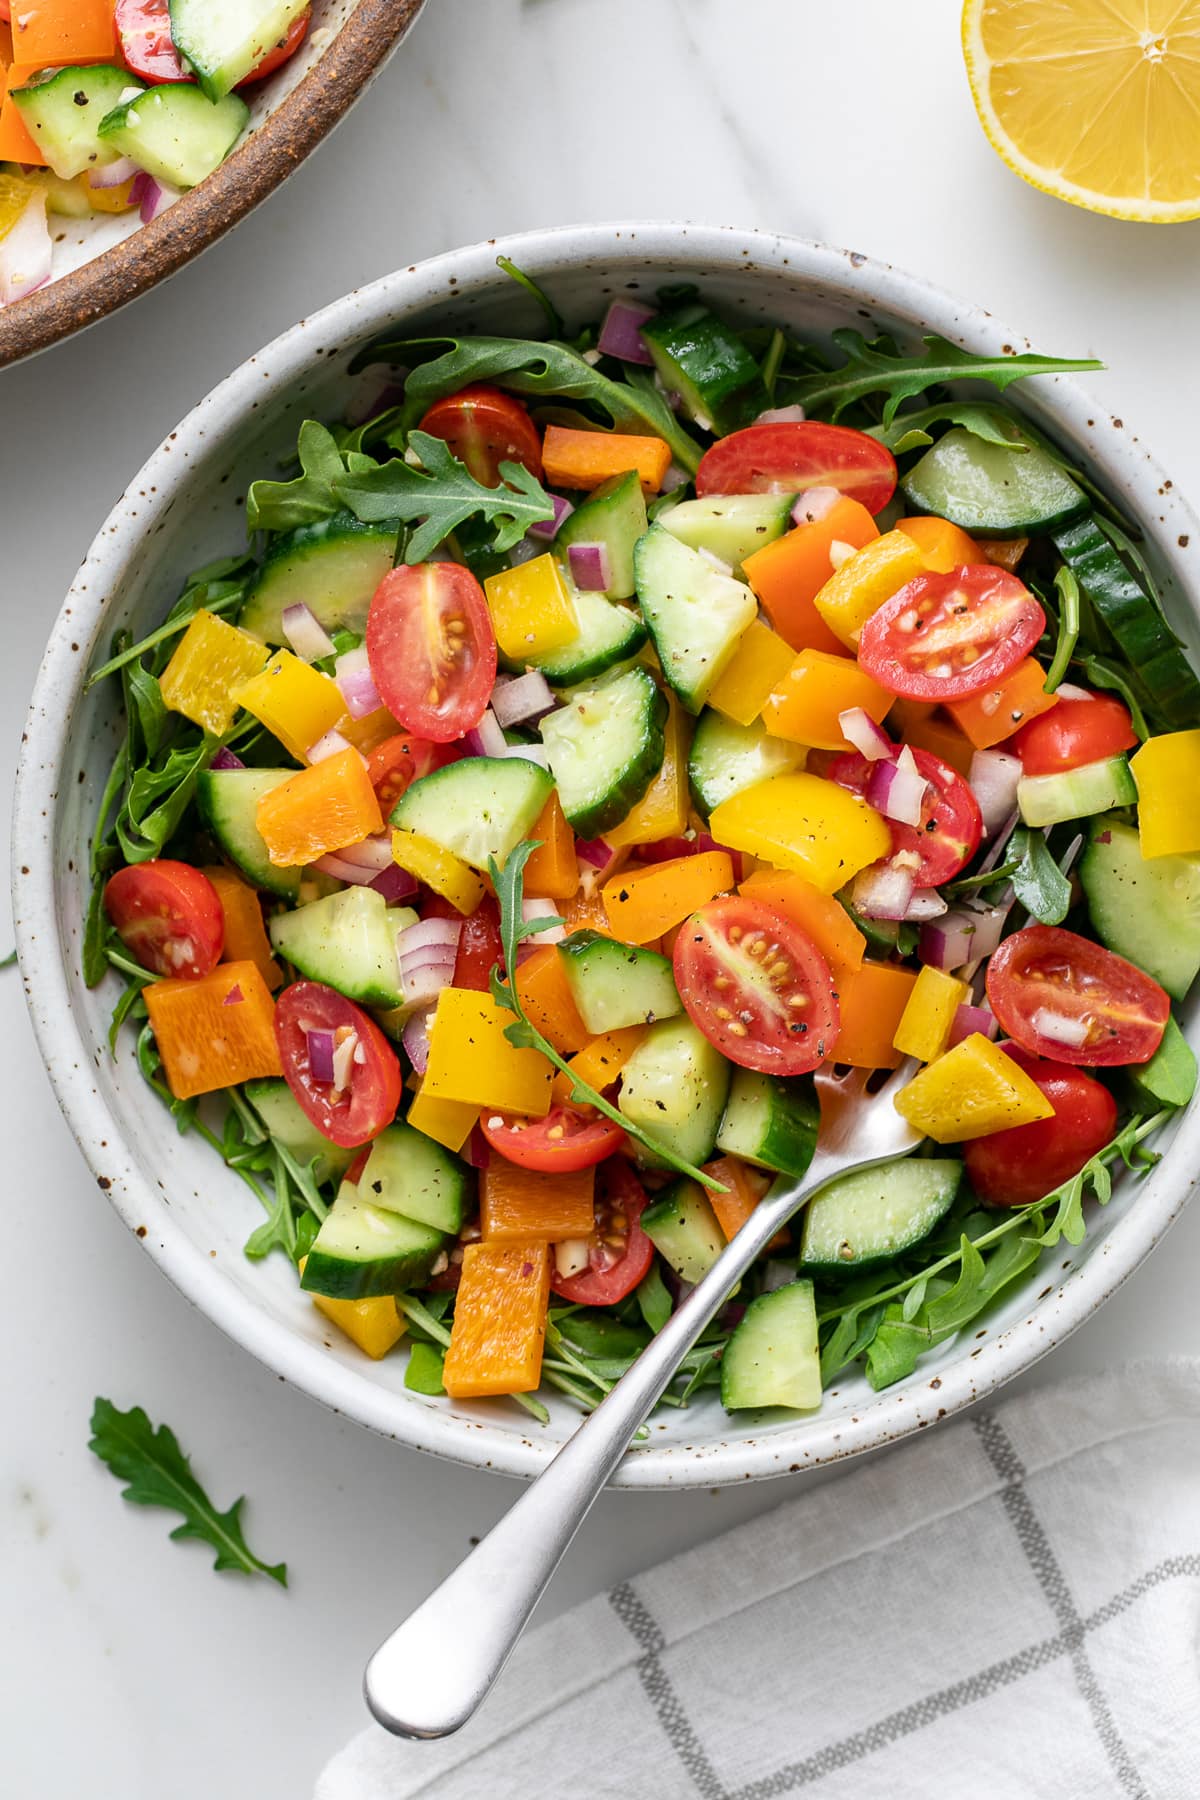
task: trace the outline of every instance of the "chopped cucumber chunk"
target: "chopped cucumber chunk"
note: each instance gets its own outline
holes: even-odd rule
[[[542,720],[541,731],[563,810],[573,829],[583,838],[593,838],[619,824],[645,793],[663,765],[667,703],[647,670],[634,666],[572,693],[563,707]]]
[[[549,772],[522,757],[473,757],[461,759],[413,782],[392,811],[391,824],[400,829],[420,833],[481,872],[486,872],[490,858],[502,865],[516,845],[528,837],[554,786]]]
[[[1018,536],[1049,530],[1088,510],[1087,495],[1046,450],[1021,437],[1014,426],[1012,448],[979,438],[964,427],[955,427],[937,441],[903,479],[902,489],[913,511],[945,518],[971,533],[984,536]]]
[[[741,636],[757,616],[757,601],[748,587],[714,566],[705,556],[682,543],[661,525],[653,525],[638,543],[635,556],[638,599],[665,677],[687,710],[697,714],[734,654]]]
[[[721,1400],[727,1410],[774,1406],[808,1411],[820,1405],[822,1393],[817,1320],[813,1282],[800,1279],[763,1294],[751,1302],[725,1350],[721,1365]]]

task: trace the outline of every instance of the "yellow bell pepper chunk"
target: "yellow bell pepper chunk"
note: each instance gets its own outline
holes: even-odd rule
[[[1053,1116],[1054,1108],[1036,1084],[997,1044],[976,1032],[918,1073],[902,1090],[895,1102],[897,1111],[919,1132],[942,1144],[960,1142]]]
[[[958,1006],[969,1000],[970,989],[967,983],[927,964],[921,968],[893,1039],[895,1050],[924,1062],[931,1063],[945,1051]]]
[[[766,624],[759,620],[752,623],[739,641],[731,660],[709,693],[707,704],[738,725],[747,726],[759,717],[768,695],[784,680],[796,657],[792,647]]]
[[[828,627],[847,646],[855,649],[864,623],[890,598],[925,569],[925,561],[916,543],[904,532],[893,529],[859,549],[841,565],[815,596],[815,608]]]
[[[655,842],[665,838],[683,836],[688,824],[687,753],[688,748],[685,716],[673,694],[668,694],[669,715],[664,729],[665,749],[661,767],[645,794],[621,823],[605,835],[606,841],[615,848]]]
[[[487,577],[484,586],[497,642],[504,655],[515,662],[564,647],[579,636],[579,624],[575,605],[556,558],[548,552],[529,561]]]
[[[1200,728],[1151,737],[1130,759],[1130,766],[1139,793],[1138,818],[1141,849],[1144,859],[1200,852],[1200,808],[1196,798],[1200,785]]]
[[[234,692],[262,669],[269,653],[258,641],[210,612],[200,609],[189,624],[160,679],[162,698],[168,709],[179,713],[201,728],[219,736],[228,730],[239,704]]]
[[[860,798],[827,779],[806,773],[776,775],[743,790],[713,810],[709,829],[717,842],[760,858],[778,868],[795,870],[826,895],[834,893],[863,868],[889,853],[892,838],[885,821]]]
[[[423,834],[395,828],[392,833],[392,856],[398,865],[452,904],[464,915],[473,913],[485,895],[485,885],[480,875],[465,862]]]
[[[770,735],[813,748],[848,751],[853,747],[845,737],[838,720],[841,712],[859,708],[880,724],[894,703],[894,697],[851,660],[808,648],[795,657],[784,677],[762,706],[762,721]]]
[[[347,708],[335,681],[286,650],[278,650],[260,672],[236,692],[237,703],[251,713],[300,761],[306,761],[309,749],[338,724]]]
[[[407,1123],[455,1153],[460,1152],[470,1135],[479,1116],[479,1107],[470,1104],[437,1097],[422,1088],[412,1098],[407,1116]]]
[[[387,1295],[351,1301],[311,1293],[313,1305],[371,1358],[379,1360],[392,1349],[406,1331],[408,1324],[398,1311],[394,1297]],[[307,1258],[303,1258],[298,1265],[302,1275]]]
[[[553,1067],[539,1051],[513,1046],[505,1036],[505,1029],[514,1023],[514,1015],[496,1003],[489,994],[450,987],[440,993],[430,1031],[430,1053],[421,1093],[474,1106],[543,1117],[550,1108]]]

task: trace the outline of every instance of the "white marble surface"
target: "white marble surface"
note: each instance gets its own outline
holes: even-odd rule
[[[1193,405],[1200,360],[1190,325],[1200,226],[1147,229],[1075,213],[1023,186],[997,163],[976,125],[959,56],[956,0],[492,0],[431,0],[416,34],[340,132],[258,215],[177,279],[94,332],[0,378],[0,475],[6,651],[0,661],[4,807],[25,703],[47,628],[86,546],[125,480],[177,418],[243,355],[347,287],[437,250],[522,227],[586,219],[680,216],[805,233],[889,259],[981,300],[1053,353],[1102,355],[1111,368],[1096,391],[1155,447],[1178,484],[1200,496]],[[0,1444],[0,1540],[6,1573],[0,1685],[6,1792],[39,1800],[86,1794],[105,1800],[301,1800],[324,1756],[359,1724],[362,1656],[507,1505],[509,1486],[370,1439],[279,1384],[186,1307],[107,1212],[59,1118],[32,1044],[15,975],[0,975],[0,1066],[7,1122],[8,1273],[0,1315],[5,1402]],[[245,1489],[252,1542],[292,1566],[290,1593],[210,1573],[202,1547],[167,1542],[168,1518],[128,1507],[85,1449],[90,1402],[98,1390],[173,1423],[222,1504]],[[554,1609],[779,1501],[795,1487],[773,1484],[712,1494],[610,1497],[601,1503],[547,1604]],[[1027,1380],[1041,1381],[1146,1353],[1200,1350],[1192,1268],[1200,1249],[1196,1212],[1095,1320]]]

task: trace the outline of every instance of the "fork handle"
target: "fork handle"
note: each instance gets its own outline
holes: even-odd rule
[[[364,1692],[373,1715],[390,1731],[405,1738],[434,1739],[454,1733],[472,1716],[495,1682],[567,1548],[636,1433],[691,1348],[772,1237],[810,1195],[857,1159],[818,1153],[801,1183],[769,1193],[679,1308],[596,1409],[579,1426],[540,1475],[460,1565],[376,1651],[365,1669]]]

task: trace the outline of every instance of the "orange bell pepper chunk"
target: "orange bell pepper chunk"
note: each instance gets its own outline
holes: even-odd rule
[[[361,841],[383,830],[382,815],[363,760],[357,749],[349,748],[304,769],[263,796],[256,811],[256,824],[273,864],[288,867],[312,863],[322,856]]]
[[[570,1056],[583,1049],[589,1040],[589,1034],[578,1012],[557,950],[554,946],[544,945],[537,949],[520,964],[517,975],[517,990],[531,1023],[545,1035],[562,1056]]]
[[[1045,671],[1035,659],[1027,657],[1002,681],[978,694],[948,704],[947,709],[961,730],[977,749],[986,749],[1007,739],[1025,723],[1057,705],[1058,695],[1044,692]]]
[[[722,1184],[724,1191],[708,1190],[708,1198],[726,1241],[731,1241],[753,1213],[770,1184],[770,1178],[737,1158],[720,1157],[704,1165],[704,1172]],[[784,1228],[771,1240],[768,1249],[785,1248],[790,1242],[788,1231]]]
[[[529,858],[524,870],[524,891],[527,896],[568,900],[575,894],[580,882],[574,835],[564,815],[556,792],[552,792],[530,833],[539,846]]]
[[[556,1105],[570,1104],[573,1076],[601,1093],[616,1080],[645,1035],[647,1027],[638,1025],[603,1033],[591,1039],[569,1063],[570,1075],[559,1072],[555,1077],[552,1089],[552,1102]]]
[[[571,429],[551,424],[547,427],[543,444],[544,475],[547,484],[577,490],[591,490],[613,477],[631,471],[637,471],[644,493],[658,493],[671,461],[670,447],[657,437]]]
[[[568,1172],[551,1173],[523,1169],[494,1154],[482,1176],[480,1196],[482,1237],[486,1243],[540,1241],[552,1243],[589,1237],[595,1226],[594,1192],[595,1168]]]
[[[37,68],[12,63],[10,27],[0,25],[0,161],[11,161],[30,166],[47,167],[47,161],[27,127],[11,95],[12,90],[23,85],[39,72]]]
[[[929,572],[946,573],[957,567],[982,564],[988,559],[975,540],[954,523],[932,516],[918,516],[897,521],[896,529],[905,533],[916,545]]]
[[[279,1076],[283,1073],[273,1025],[274,1002],[259,968],[251,961],[222,963],[209,975],[199,979],[170,979],[149,983],[143,993],[170,1091],[179,1100],[231,1087],[253,1078]]]
[[[797,656],[783,679],[762,705],[762,721],[770,735],[815,748],[830,750],[849,750],[853,747],[846,738],[838,721],[841,712],[858,707],[879,724],[893,705],[894,697],[847,657],[808,648]]]
[[[940,709],[917,701],[902,699],[897,700],[887,721],[887,729],[896,740],[931,753],[950,766],[966,779],[969,775],[974,747],[953,721],[943,715]]]
[[[216,890],[224,917],[224,945],[221,961],[250,961],[256,965],[271,990],[283,984],[283,973],[272,952],[257,891],[233,871],[223,866],[208,866],[202,870]]]
[[[601,891],[611,931],[624,942],[642,945],[660,936],[716,895],[730,891],[734,884],[731,860],[727,852],[707,852],[623,872],[607,882]]]
[[[869,1069],[897,1067],[902,1058],[892,1043],[918,976],[903,968],[864,961],[858,971],[842,973],[838,985],[841,1027],[829,1061]]]
[[[68,65],[111,60],[117,50],[113,0],[28,0],[27,4],[13,8],[13,60],[38,67]]]
[[[589,893],[581,886],[577,894],[563,904],[562,915],[568,932],[589,929],[610,937],[615,935],[609,921],[599,889],[594,889]],[[618,862],[625,861],[621,857]]]
[[[544,1240],[515,1244],[485,1243],[468,1245],[464,1251],[461,1277],[442,1381],[448,1395],[461,1398],[528,1392],[539,1385],[549,1296],[550,1247]]]
[[[336,728],[341,736],[366,756],[390,738],[401,733],[403,729],[388,709],[382,707],[356,720],[347,714],[337,721]]]
[[[862,965],[866,943],[863,933],[856,927],[844,908],[835,898],[822,892],[798,874],[763,870],[747,877],[740,885],[739,893],[774,908],[799,927],[826,959],[835,975],[852,973]]]
[[[862,504],[843,495],[823,518],[801,525],[744,559],[743,574],[767,613],[776,631],[796,650],[813,649],[846,657],[847,649],[820,616],[814,604],[815,596],[835,572],[830,549],[838,542],[859,550],[880,535],[873,518]]]

